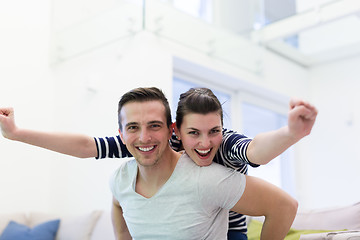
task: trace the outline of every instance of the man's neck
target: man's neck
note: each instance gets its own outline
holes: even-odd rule
[[[157,193],[160,188],[164,185],[171,176],[176,166],[177,162],[181,155],[170,148],[166,151],[165,151],[163,155],[155,165],[151,166],[142,166],[138,164],[138,171],[136,183],[136,187],[135,191],[139,194],[147,198],[150,198]]]

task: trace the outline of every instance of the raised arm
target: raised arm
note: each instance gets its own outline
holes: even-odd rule
[[[261,234],[261,240],[280,240],[284,239],[289,230],[296,215],[298,204],[296,200],[282,190],[271,184],[261,179],[249,176],[246,176],[246,185],[244,193],[240,199],[231,210],[240,213],[251,216],[265,216],[265,219]]]
[[[309,135],[315,122],[318,111],[314,106],[309,103],[302,100],[294,98],[290,100],[290,109],[288,115],[288,125],[276,130],[256,135],[250,143],[247,150],[247,156],[250,162],[261,165],[266,164],[273,159],[282,153],[291,146],[307,135]]]
[[[0,108],[0,125],[3,136],[8,139],[18,141],[47,149],[61,153],[77,157],[84,158],[93,157],[97,157],[97,149],[94,138],[85,135],[64,133],[46,132],[18,128],[15,123],[14,116],[14,110],[11,108]]]

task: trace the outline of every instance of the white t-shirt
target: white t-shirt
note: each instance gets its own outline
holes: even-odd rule
[[[216,163],[206,167],[199,167],[185,153],[180,158],[170,178],[154,196],[150,198],[146,198],[135,192],[135,186],[138,167],[135,158],[121,165],[115,172],[110,181],[111,189],[114,196],[119,202],[122,209],[124,218],[131,235],[134,240],[149,239],[157,240],[180,239],[185,240],[214,239],[218,240],[227,239],[229,209],[233,207],[241,197],[245,188],[246,180],[244,175],[231,169],[227,168]]]

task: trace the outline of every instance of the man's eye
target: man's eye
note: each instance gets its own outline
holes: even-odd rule
[[[127,130],[131,130],[129,131],[134,130],[135,130],[139,127],[135,126],[128,126]]]
[[[152,123],[151,128],[160,128],[162,126],[159,124],[153,124]]]

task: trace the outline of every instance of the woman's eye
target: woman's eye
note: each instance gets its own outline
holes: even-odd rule
[[[220,132],[220,130],[218,129],[214,129],[210,131],[211,134],[215,134]]]
[[[198,135],[198,132],[195,131],[191,131],[187,134],[194,135]]]

